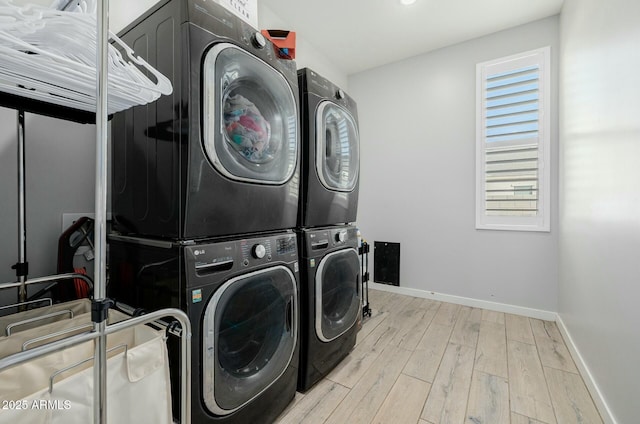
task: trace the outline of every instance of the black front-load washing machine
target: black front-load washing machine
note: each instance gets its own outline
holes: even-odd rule
[[[123,40],[152,65],[171,80],[174,90],[172,95],[164,96],[149,105],[135,107],[114,116],[112,126],[113,153],[112,160],[112,213],[119,232],[130,235],[187,240],[295,228],[297,216],[299,173],[298,96],[296,67],[293,61],[278,58],[271,43],[256,30],[212,0],[163,0],[120,33]]]
[[[220,423],[268,423],[274,421],[295,396],[299,358],[299,315],[298,252],[295,232],[289,231],[269,235],[185,245],[179,243],[122,236],[110,236],[110,278],[107,294],[116,300],[149,311],[170,307],[181,308],[189,316],[192,327],[192,358],[191,409],[193,424]],[[179,339],[170,337],[169,344],[175,416],[179,416]]]
[[[303,164],[301,174],[301,194],[298,227],[310,227],[352,223],[356,221],[359,189],[359,138],[356,101],[338,87],[312,70],[306,68],[298,71],[301,112],[301,139]]]
[[[361,311],[361,283],[360,264],[357,249],[357,229],[352,226],[338,226],[334,227],[298,230],[298,238],[301,251],[301,299],[302,309],[301,320],[300,371],[298,381],[298,390],[306,391],[331,371],[353,348],[356,340],[357,324]]]

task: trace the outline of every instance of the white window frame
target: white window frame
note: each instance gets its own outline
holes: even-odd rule
[[[550,150],[551,145],[550,116],[551,94],[550,46],[477,64],[476,69],[476,222],[476,229],[489,230],[533,231],[550,232],[551,166],[550,161],[551,157]],[[534,64],[539,66],[539,92],[538,139],[537,143],[538,153],[538,212],[536,217],[516,216],[488,216],[485,212],[486,204],[485,193],[485,150],[486,146],[485,137],[486,110],[484,104],[486,76],[526,67]],[[514,141],[507,142],[507,146],[516,146],[532,142],[524,139],[522,142]],[[491,147],[500,147],[504,142],[491,142]]]

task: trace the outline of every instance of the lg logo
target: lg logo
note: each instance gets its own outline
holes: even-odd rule
[[[194,250],[194,255],[196,256],[200,255],[205,254],[205,250]]]

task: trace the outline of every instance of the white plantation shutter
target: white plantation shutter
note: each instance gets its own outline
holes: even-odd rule
[[[479,64],[477,68],[478,93],[477,97],[478,115],[477,125],[476,174],[477,195],[476,204],[476,228],[483,229],[549,231],[550,194],[549,137],[549,47],[538,50]]]

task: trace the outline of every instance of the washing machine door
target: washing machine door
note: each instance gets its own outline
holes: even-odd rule
[[[352,115],[341,106],[330,101],[324,101],[318,105],[316,113],[316,169],[321,182],[329,190],[349,192],[353,190],[357,182],[359,171],[359,136],[356,122]]]
[[[316,313],[315,320],[317,337],[325,343],[335,339],[347,331],[356,323],[361,309],[360,290],[360,264],[358,255],[355,249],[349,248],[327,254],[319,263],[316,273],[315,284],[316,301],[315,308]]]
[[[221,43],[213,46],[206,54],[203,66],[203,141],[205,152],[216,170],[225,176],[233,180],[265,184],[281,184],[286,182],[294,175],[298,154],[298,142],[297,105],[293,90],[283,75],[265,62],[233,44]]]
[[[288,268],[280,265],[236,277],[228,281],[216,291],[207,304],[203,324],[203,357],[202,378],[204,402],[213,414],[221,416],[229,414],[244,406],[274,383],[285,371],[292,359],[296,347],[298,314],[297,289],[295,277]]]

